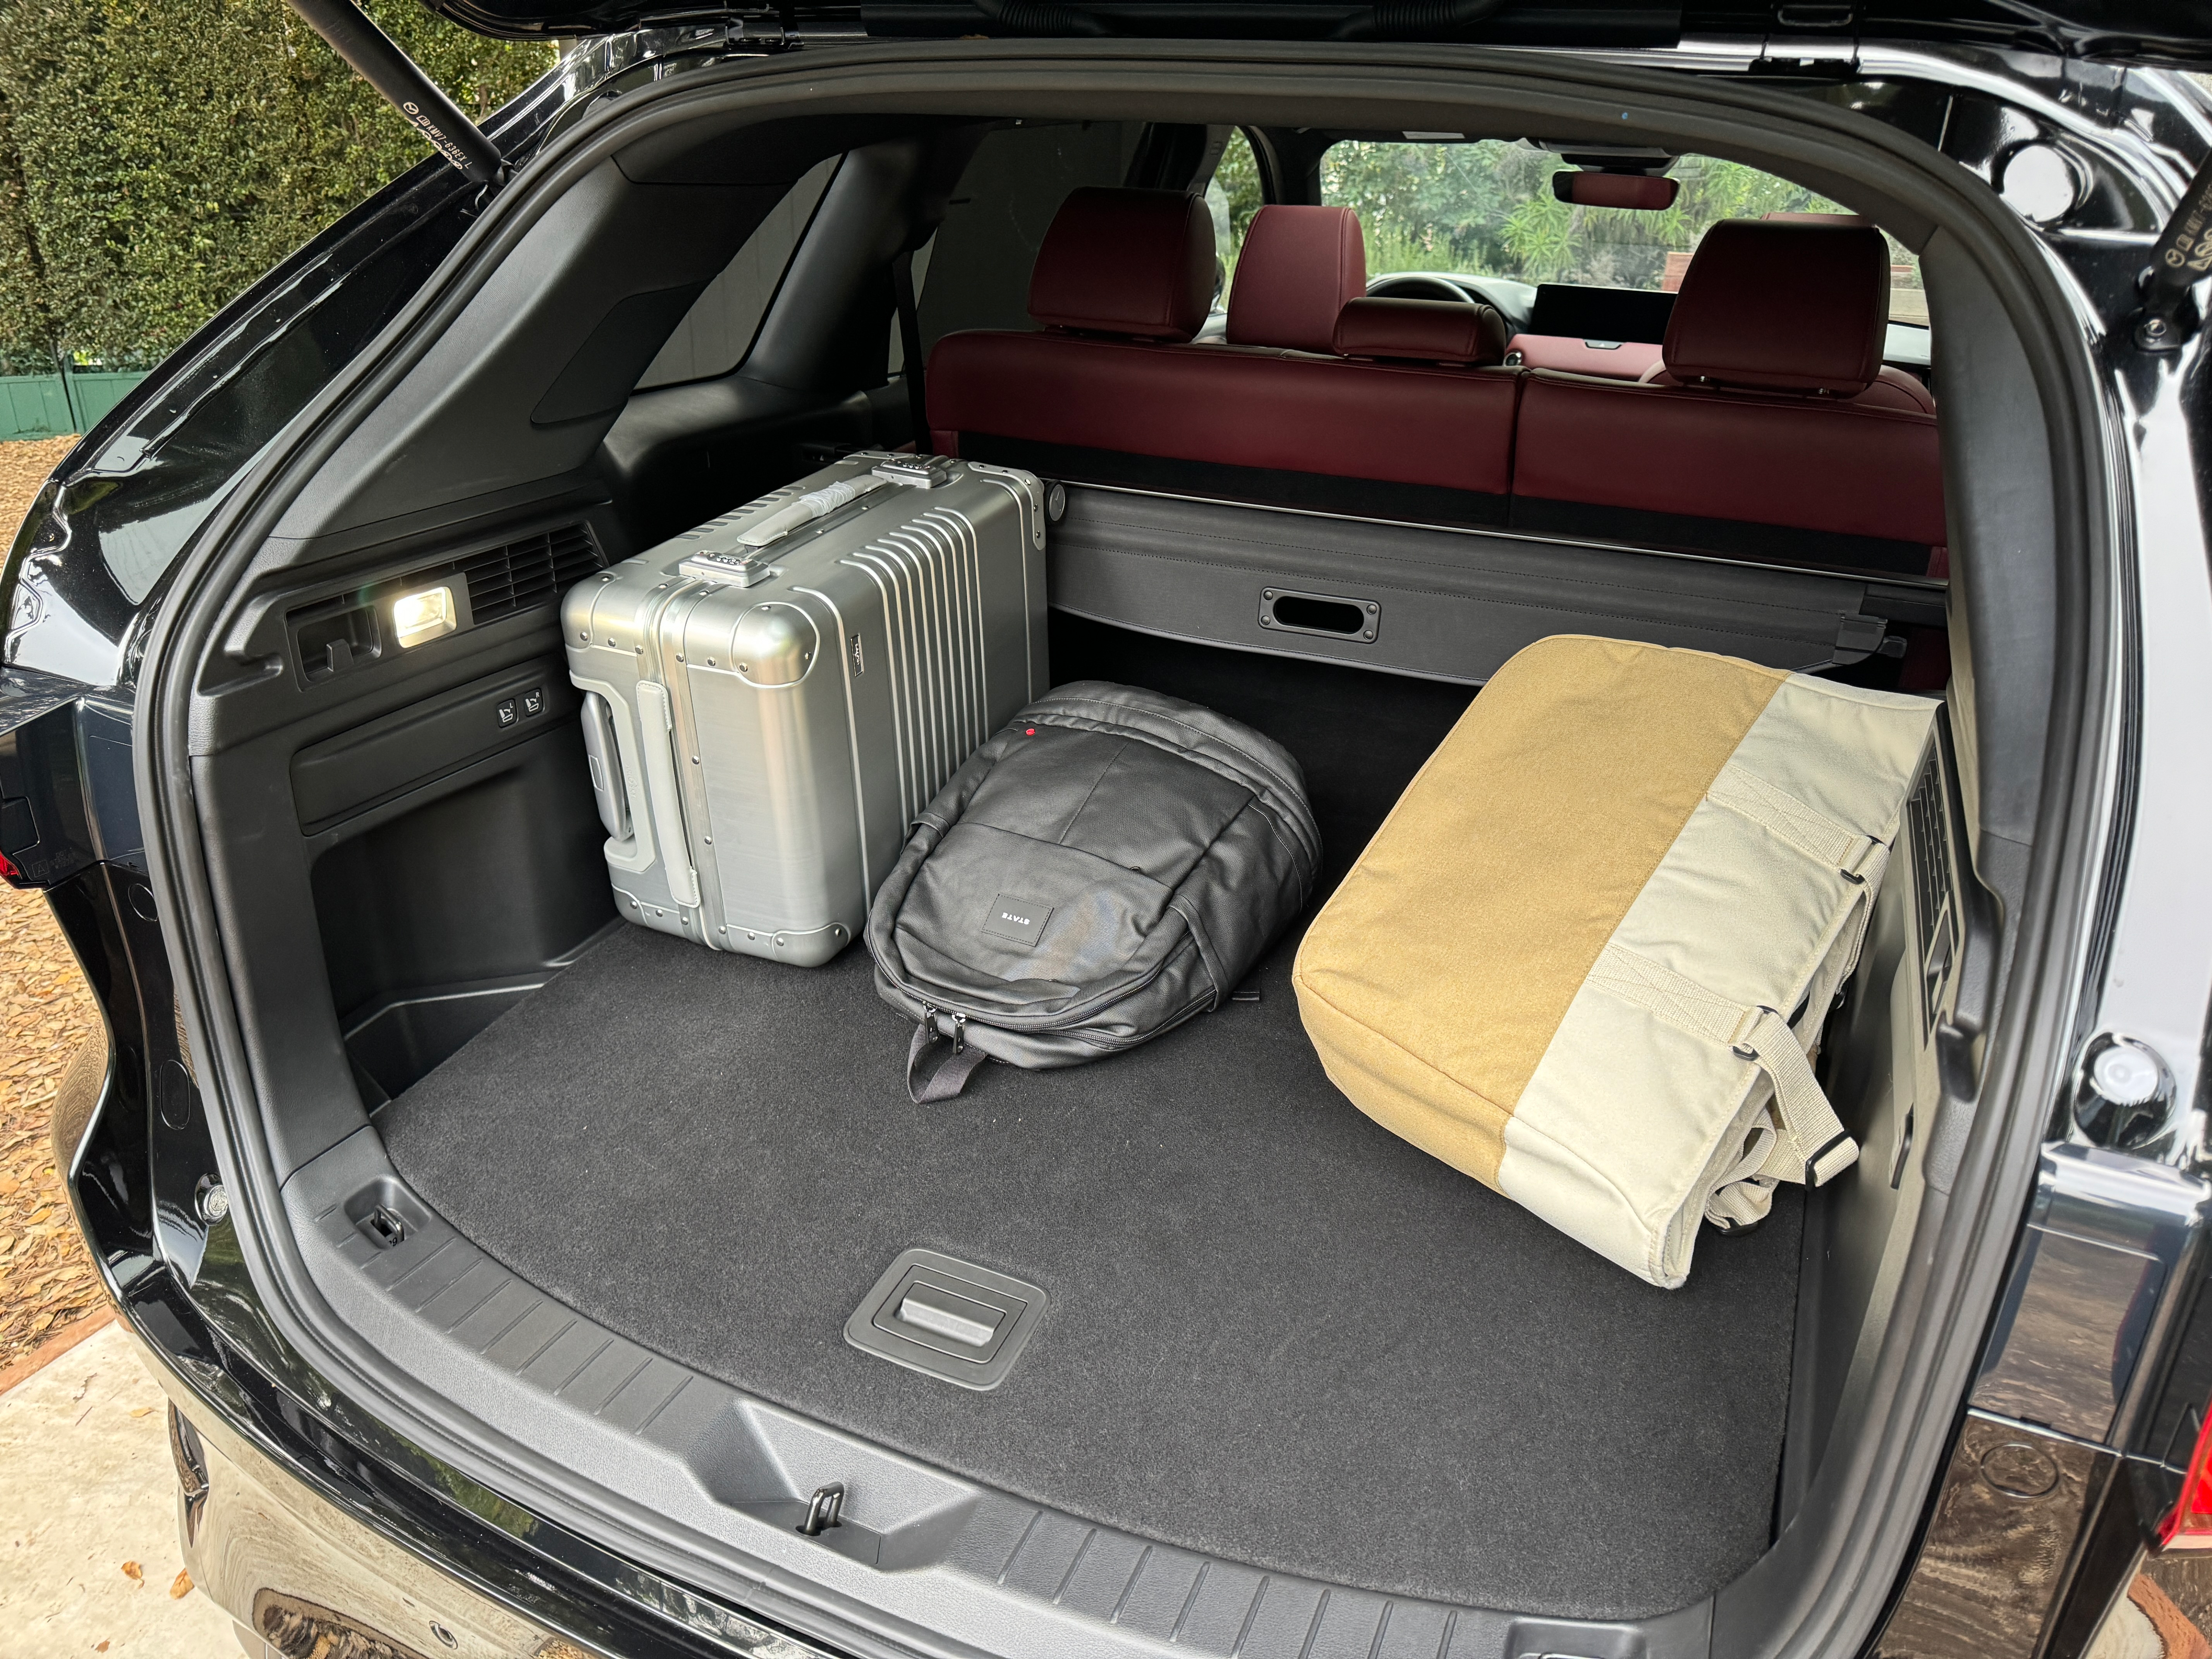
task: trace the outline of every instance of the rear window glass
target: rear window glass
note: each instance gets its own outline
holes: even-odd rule
[[[1583,207],[1559,201],[1553,195],[1552,176],[1573,168],[1560,155],[1527,142],[1346,140],[1329,147],[1320,167],[1322,202],[1353,209],[1363,222],[1370,277],[1417,272],[1496,277],[1532,284],[1564,284],[1674,293],[1704,232],[1719,219],[1847,210],[1805,187],[1741,163],[1696,155],[1678,155],[1664,170],[1681,185],[1674,205],[1662,212]],[[1892,320],[1925,327],[1929,316],[1917,258],[1891,240]]]

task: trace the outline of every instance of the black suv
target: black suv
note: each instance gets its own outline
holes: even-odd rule
[[[2212,644],[2201,286],[2212,252],[2212,13],[2141,3],[1590,6],[1519,0],[915,0],[677,10],[430,0],[485,33],[582,40],[479,132],[343,0],[295,3],[441,151],[270,273],[164,365],[57,470],[11,549],[0,726],[0,874],[49,895],[106,1015],[60,1092],[56,1145],[87,1238],[168,1391],[188,1565],[257,1653],[1480,1656],[1485,1659],[2205,1653],[2212,1518],[2203,1038],[2212,989]],[[1941,699],[1941,752],[1819,1061],[1860,1159],[1742,1238],[1708,1238],[1683,1289],[1646,1285],[1370,1124],[1333,1091],[1297,1028],[1284,939],[1240,1003],[1080,1073],[994,1073],[958,1102],[916,1107],[901,1085],[906,1025],[875,1000],[860,950],[814,969],[708,954],[674,977],[626,957],[560,615],[574,584],[856,451],[914,447],[1028,471],[1052,489],[1050,669],[1191,697],[1275,736],[1305,769],[1333,887],[1505,649],[1557,632],[1658,640]],[[1188,197],[1217,234],[1215,312],[1155,324],[1045,307],[1030,269],[1056,216],[1127,191]],[[842,1335],[886,1262],[921,1247],[1042,1285],[1050,1306],[1002,1387],[975,1392],[884,1363]],[[1762,389],[1715,386],[1669,324],[1711,222],[1881,232],[1875,362],[1838,388],[1831,271],[1782,260],[1736,279]],[[1340,325],[1368,295],[1461,320],[1425,345]],[[1275,209],[1336,210],[1326,260],[1249,230]],[[1098,233],[1087,281],[1110,289],[1130,250]],[[1341,392],[1274,398],[1279,368]]]

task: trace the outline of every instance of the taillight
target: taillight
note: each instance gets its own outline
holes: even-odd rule
[[[11,885],[21,887],[27,885],[20,870],[3,852],[0,852],[0,880],[3,880]]]
[[[2179,1501],[2160,1527],[2160,1547],[2177,1550],[2212,1550],[2212,1413],[2206,1414],[2200,1425]]]

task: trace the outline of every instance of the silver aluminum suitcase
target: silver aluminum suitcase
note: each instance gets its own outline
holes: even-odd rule
[[[827,962],[863,930],[871,897],[900,853],[916,816],[969,754],[1047,686],[1043,487],[1031,474],[945,458],[860,453],[603,572],[569,590],[562,611],[569,672],[584,696],[584,731],[619,911],[629,920],[713,946],[812,967]]]

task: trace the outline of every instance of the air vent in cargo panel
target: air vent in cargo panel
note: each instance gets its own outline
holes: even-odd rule
[[[1931,760],[1908,804],[1908,827],[1911,847],[1917,929],[1923,970],[1922,1000],[1925,1030],[1933,1030],[1958,942],[1958,925],[1953,908],[1948,824],[1939,770]]]
[[[584,525],[577,522],[456,560],[453,568],[465,579],[472,619],[477,626],[556,601],[569,586],[602,567],[599,554]]]

